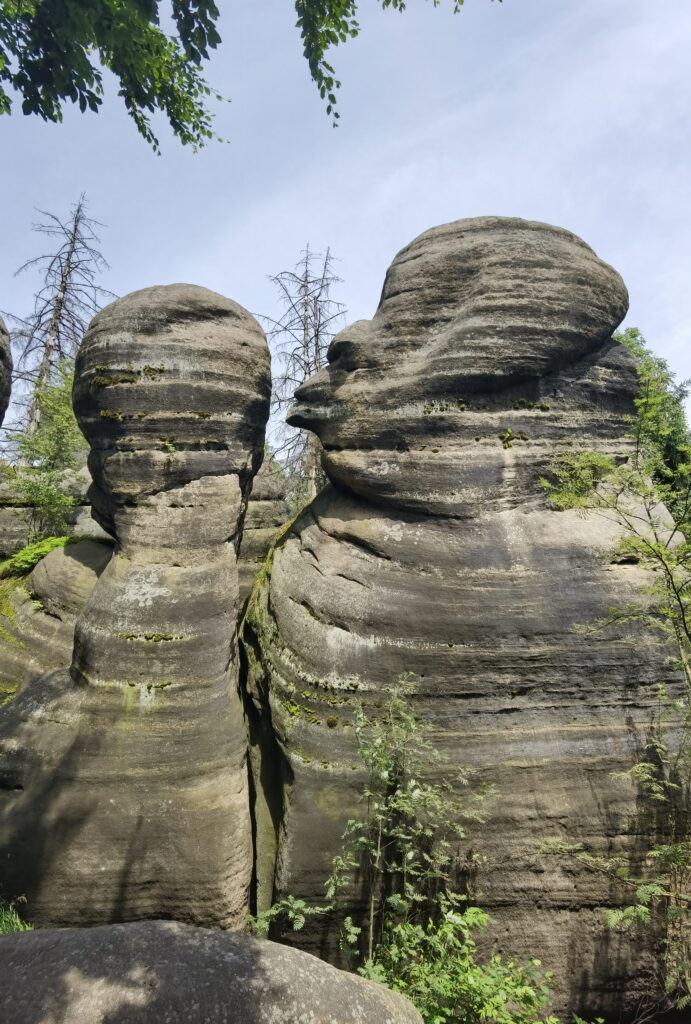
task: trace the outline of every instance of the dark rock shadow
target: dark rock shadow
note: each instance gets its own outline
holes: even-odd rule
[[[83,693],[72,682],[67,671],[60,670],[39,678],[1,712],[0,719],[0,897],[6,900],[24,899],[28,902],[21,912],[29,921],[40,899],[42,880],[50,871],[51,864],[75,833],[82,829],[90,814],[89,806],[72,807],[64,800],[64,789],[69,787],[83,756],[85,745],[99,745],[99,737],[93,732],[86,736],[78,718]]]
[[[277,1021],[328,1020],[338,1024],[419,1024],[420,1019],[409,1004],[386,989],[342,973],[308,955],[244,935],[202,929],[171,922],[155,921],[95,928],[36,932],[0,937],[3,971],[0,975],[0,1002],[13,1024],[157,1024],[189,1024],[195,1020],[209,1024],[270,1024]]]

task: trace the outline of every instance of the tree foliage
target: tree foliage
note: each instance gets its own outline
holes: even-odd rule
[[[336,46],[358,36],[360,31],[357,0],[296,0],[297,24],[300,30],[306,60],[321,97],[327,102],[326,111],[337,121],[340,115],[336,110],[337,92],[342,83],[336,79],[334,67],[327,61],[327,53]],[[381,6],[402,12],[406,9],[406,0],[379,0]],[[465,0],[449,0],[454,13],[459,13]],[[433,0],[433,7],[441,6],[443,0]]]
[[[77,469],[86,462],[87,447],[72,411],[72,392],[74,369],[72,361],[63,359],[53,370],[49,379],[36,385],[34,395],[38,415],[35,429],[26,428],[15,433],[13,440],[20,456],[21,467],[8,471],[8,480],[13,497],[31,510],[31,540],[64,534],[67,530],[66,516],[75,504],[67,488],[68,471]]]
[[[12,101],[4,86],[20,95],[22,111],[53,122],[61,122],[63,106],[67,100],[79,105],[80,111],[98,111],[104,97],[103,67],[112,72],[118,81],[118,92],[141,135],[158,151],[158,142],[151,125],[151,114],[162,111],[179,140],[197,149],[214,136],[211,116],[204,104],[212,91],[201,75],[200,68],[220,39],[215,25],[220,13],[213,0],[172,0],[171,13],[176,33],[167,35],[160,26],[159,0],[0,0],[0,113],[10,112]]]
[[[686,685],[686,698],[671,700],[662,684],[641,757],[622,776],[636,784],[642,799],[652,809],[649,842],[642,871],[634,871],[625,859],[596,857],[578,845],[558,848],[552,852],[573,855],[593,871],[602,872],[623,891],[622,905],[604,912],[607,927],[626,930],[638,925],[653,925],[662,936],[660,992],[650,992],[650,1005],[642,1009],[647,1014],[670,1008],[685,1009],[691,1006],[691,632],[691,438],[684,411],[688,383],[677,383],[666,362],[651,353],[639,331],[631,329],[617,336],[637,357],[640,386],[632,425],[633,457],[622,463],[595,451],[561,457],[552,468],[551,478],[542,481],[556,509],[578,508],[585,514],[602,515],[621,526],[623,533],[614,553],[615,560],[636,562],[651,570],[645,599],[640,604],[610,609],[606,617],[591,628],[606,629],[627,624],[643,624],[649,636],[657,637],[666,653],[676,651],[667,666],[681,672]]]
[[[210,96],[220,99],[201,74],[202,66],[221,41],[218,29],[219,9],[213,0],[172,0],[168,13],[175,30],[168,35],[161,27],[160,0],[0,0],[0,114],[11,111],[11,91],[20,94],[22,111],[56,123],[62,120],[63,105],[68,101],[78,104],[81,111],[99,111],[104,96],[102,68],[112,71],[118,82],[118,92],[141,135],[159,152],[159,142],[152,129],[151,115],[161,111],[181,142],[197,150],[214,137],[213,118],[206,105]],[[326,56],[332,48],[360,34],[357,0],[294,0],[305,59],[329,114],[338,119],[336,93],[341,84]],[[378,0],[382,7],[404,11],[406,0]],[[455,13],[459,11],[464,0],[450,0]]]
[[[486,914],[459,891],[459,845],[470,823],[482,823],[485,800],[492,790],[475,787],[466,772],[451,773],[418,720],[402,685],[389,689],[380,711],[356,705],[354,724],[366,780],[361,795],[361,816],[348,821],[325,888],[326,905],[315,907],[288,894],[253,923],[260,932],[283,925],[299,930],[310,915],[328,914],[340,923],[344,947],[351,951],[359,973],[406,995],[418,1009],[426,1024],[558,1024],[556,1017],[544,1015],[550,1001],[549,974],[544,974],[537,959],[522,965],[495,955],[479,960],[474,937],[489,922]],[[354,880],[366,895],[364,913],[355,920],[350,911]]]

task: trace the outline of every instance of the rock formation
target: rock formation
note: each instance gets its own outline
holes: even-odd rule
[[[275,537],[280,528],[288,522],[290,515],[286,494],[286,487],[279,468],[270,459],[266,458],[254,479],[247,510],[238,560],[238,567],[240,586],[240,598],[243,605],[249,595],[255,576],[261,567]]]
[[[5,324],[0,316],[0,425],[2,424],[7,407],[9,403],[11,387],[12,361],[9,334]]]
[[[0,976],[0,1001],[11,1024],[155,1024],[191,1024],[194,1020],[206,1024],[296,1024],[303,1021],[312,1024],[421,1024],[420,1016],[407,1000],[383,987],[337,970],[309,955],[267,941],[161,921],[80,930],[40,931],[0,937],[3,970]]]
[[[99,576],[112,557],[112,543],[83,540],[65,547],[56,548],[40,561],[26,579],[14,579],[0,582],[0,592],[4,591],[0,605],[0,703],[7,702],[46,673],[68,669],[71,662],[76,621],[93,589]]]
[[[18,497],[16,492],[7,479],[0,482],[0,561],[8,558],[28,544],[37,527],[35,507]],[[107,539],[107,535],[91,517],[90,503],[87,492],[91,481],[86,465],[79,472],[63,471],[61,488],[72,500],[74,505],[66,514],[67,534],[71,536],[88,536],[92,538]]]
[[[481,218],[447,224],[424,233],[398,254],[388,272],[376,315],[346,328],[332,341],[327,367],[298,390],[289,422],[316,432],[324,447],[323,466],[331,482],[279,542],[266,581],[249,606],[245,630],[252,691],[263,728],[257,754],[265,790],[275,795],[271,808],[258,803],[260,901],[269,899],[272,879],[277,890],[317,900],[360,784],[352,724],[352,701],[357,694],[373,712],[384,689],[408,672],[414,707],[453,766],[463,764],[498,787],[487,821],[467,843],[481,858],[477,885],[494,921],[494,947],[515,957],[538,956],[571,990],[558,994],[571,1009],[614,1006],[634,1003],[644,982],[635,942],[602,932],[600,905],[613,898],[598,876],[540,855],[543,839],[583,842],[592,852],[634,858],[640,852],[634,792],[609,774],[633,763],[663,679],[676,692],[662,653],[643,632],[578,632],[616,607],[640,600],[647,577],[638,565],[612,563],[609,553],[620,530],[615,522],[551,509],[539,480],[557,455],[589,449],[625,458],[637,381],[633,358],[611,335],[627,310],[627,292],[618,274],[577,237],[557,227],[515,219]],[[306,930],[304,942],[312,949],[324,938]]]
[[[236,927],[244,925],[252,866],[244,720],[237,685],[236,623],[239,599],[236,554],[251,480],[261,461],[270,390],[268,349],[261,328],[242,307],[206,289],[180,285],[138,291],[109,305],[93,319],[78,356],[75,378],[75,413],[90,446],[91,496],[94,515],[117,545],[77,620],[70,673],[56,671],[35,681],[5,709],[0,726],[0,790],[2,891],[29,897],[28,916],[39,925],[100,924],[108,921],[163,917]]]
[[[75,522],[70,531],[90,538],[56,549],[46,556],[24,580],[17,580],[0,607],[0,705],[47,672],[70,668],[76,620],[113,552],[112,540],[91,517],[91,506],[84,492],[75,512]],[[278,530],[289,520],[284,481],[275,467],[265,460],[253,481],[237,561],[241,609]],[[0,557],[7,557],[26,545],[30,528],[30,510],[2,506],[2,492],[0,488]],[[21,519],[4,518],[3,513],[21,513]]]

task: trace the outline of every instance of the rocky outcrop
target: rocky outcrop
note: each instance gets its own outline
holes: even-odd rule
[[[92,511],[106,532],[116,539],[116,548],[77,619],[71,668],[36,680],[5,709],[0,726],[0,790],[2,891],[28,896],[27,916],[39,925],[95,924],[118,920],[164,917],[235,927],[244,925],[252,866],[244,720],[237,685],[236,625],[239,600],[236,555],[252,477],[261,462],[270,388],[268,351],[262,330],[242,307],[206,289],[180,285],[138,291],[108,306],[93,319],[77,359],[74,397],[76,417],[90,445]]]
[[[275,797],[272,812],[259,813],[258,863],[264,864],[263,900],[270,898],[271,872],[276,890],[318,900],[345,821],[352,813],[361,781],[351,720],[355,695],[375,714],[383,689],[407,673],[413,706],[452,765],[464,765],[498,788],[488,819],[461,851],[480,854],[477,885],[494,920],[494,948],[517,957],[538,956],[570,989],[557,995],[570,1009],[634,1005],[641,991],[644,949],[626,937],[603,934],[600,906],[617,898],[596,874],[542,856],[540,843],[549,838],[583,842],[593,853],[639,857],[641,827],[632,790],[609,773],[630,767],[646,732],[660,681],[676,687],[659,647],[642,631],[582,631],[615,607],[640,600],[647,577],[639,566],[613,562],[609,553],[620,531],[616,522],[551,509],[539,479],[558,455],[590,448],[625,459],[637,380],[632,356],[611,335],[627,310],[627,293],[619,275],[574,234],[548,225],[512,219],[482,218],[448,224],[426,232],[399,253],[388,272],[377,314],[342,331],[330,346],[327,368],[298,390],[289,423],[315,431],[324,446],[323,466],[331,482],[281,540],[263,586],[253,597],[244,626],[251,685],[265,737],[275,736],[284,762],[271,774],[277,752],[265,738],[258,770]],[[306,930],[304,942],[314,949],[325,937]]]
[[[35,507],[28,503],[19,495],[9,479],[0,481],[0,560],[8,558],[32,541],[33,537],[40,526]],[[87,469],[84,467],[77,472],[65,471],[61,474],[60,489],[73,500],[73,507],[66,512],[65,519],[67,529],[66,534],[70,536],[84,536],[92,538],[107,539],[107,535],[91,517],[90,504],[87,493],[91,480]]]
[[[285,482],[279,466],[270,459],[266,457],[254,480],[246,515],[238,560],[241,604],[245,602],[249,594],[256,576],[261,567],[278,532],[289,521],[290,513],[287,499]]]
[[[0,952],[4,968],[0,978],[0,997],[7,1019],[17,1024],[188,1024],[196,1020],[205,1024],[296,1024],[299,1020],[315,1024],[421,1024],[421,1018],[406,999],[380,986],[340,971],[311,956],[268,941],[161,921],[88,929],[28,932],[0,937]]]
[[[8,406],[10,397],[12,368],[13,368],[9,334],[2,318],[0,316],[0,425],[2,424],[6,410]]]
[[[0,606],[0,702],[11,698],[47,672],[70,668],[76,620],[113,552],[112,540],[91,517],[85,486],[82,501],[76,508],[76,523],[72,530],[93,539],[80,540],[47,555],[25,579],[14,581]],[[266,460],[253,480],[237,560],[240,606],[243,607],[257,573],[263,564],[274,537],[289,517],[284,481],[277,467]],[[6,555],[14,554],[27,543],[30,526],[30,510],[22,509],[21,529],[14,538],[2,514],[11,510],[0,505],[0,555],[3,545],[7,545]]]
[[[26,578],[4,581],[4,599],[0,605],[0,699],[8,701],[44,674],[70,668],[76,621],[94,587],[99,576],[112,557],[112,543],[84,540],[54,550],[42,559]]]

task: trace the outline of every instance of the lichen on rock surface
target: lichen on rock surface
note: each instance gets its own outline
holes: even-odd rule
[[[269,354],[261,327],[241,306],[208,290],[185,284],[136,291],[105,308],[93,319],[77,358],[74,398],[76,417],[90,445],[91,502],[96,517],[117,545],[77,618],[70,669],[37,678],[5,709],[0,726],[0,751],[5,782],[0,792],[3,893],[28,896],[27,915],[38,925],[96,924],[114,920],[165,917],[236,927],[244,926],[252,867],[245,729],[237,675],[236,625],[239,601],[236,555],[252,477],[261,463],[270,389]],[[171,643],[148,643],[146,637],[172,637]]]
[[[611,336],[627,311],[628,297],[620,276],[576,236],[557,227],[523,220],[487,217],[455,222],[427,231],[399,253],[389,269],[376,315],[346,328],[331,342],[327,367],[299,389],[288,422],[315,431],[324,446],[323,466],[331,481],[282,539],[250,604],[244,632],[250,685],[259,722],[255,764],[275,804],[257,814],[260,903],[276,891],[318,901],[346,819],[354,813],[360,784],[351,715],[354,698],[375,712],[383,690],[407,673],[413,706],[452,765],[461,763],[498,788],[487,819],[467,843],[480,856],[477,885],[492,917],[494,948],[515,958],[538,956],[555,975],[561,1008],[634,1006],[646,982],[652,943],[601,933],[600,907],[613,898],[606,883],[583,868],[566,871],[539,853],[543,839],[579,840],[593,852],[635,859],[639,851],[635,791],[610,775],[632,765],[663,681],[674,694],[680,682],[665,662],[665,653],[644,630],[586,631],[611,608],[642,600],[649,577],[639,565],[611,564],[608,554],[622,531],[616,521],[552,510],[539,480],[560,454],[591,449],[625,460],[638,379],[632,355]],[[313,950],[325,941],[319,925],[308,926],[296,939]],[[617,959],[618,982],[611,978],[612,955]]]

